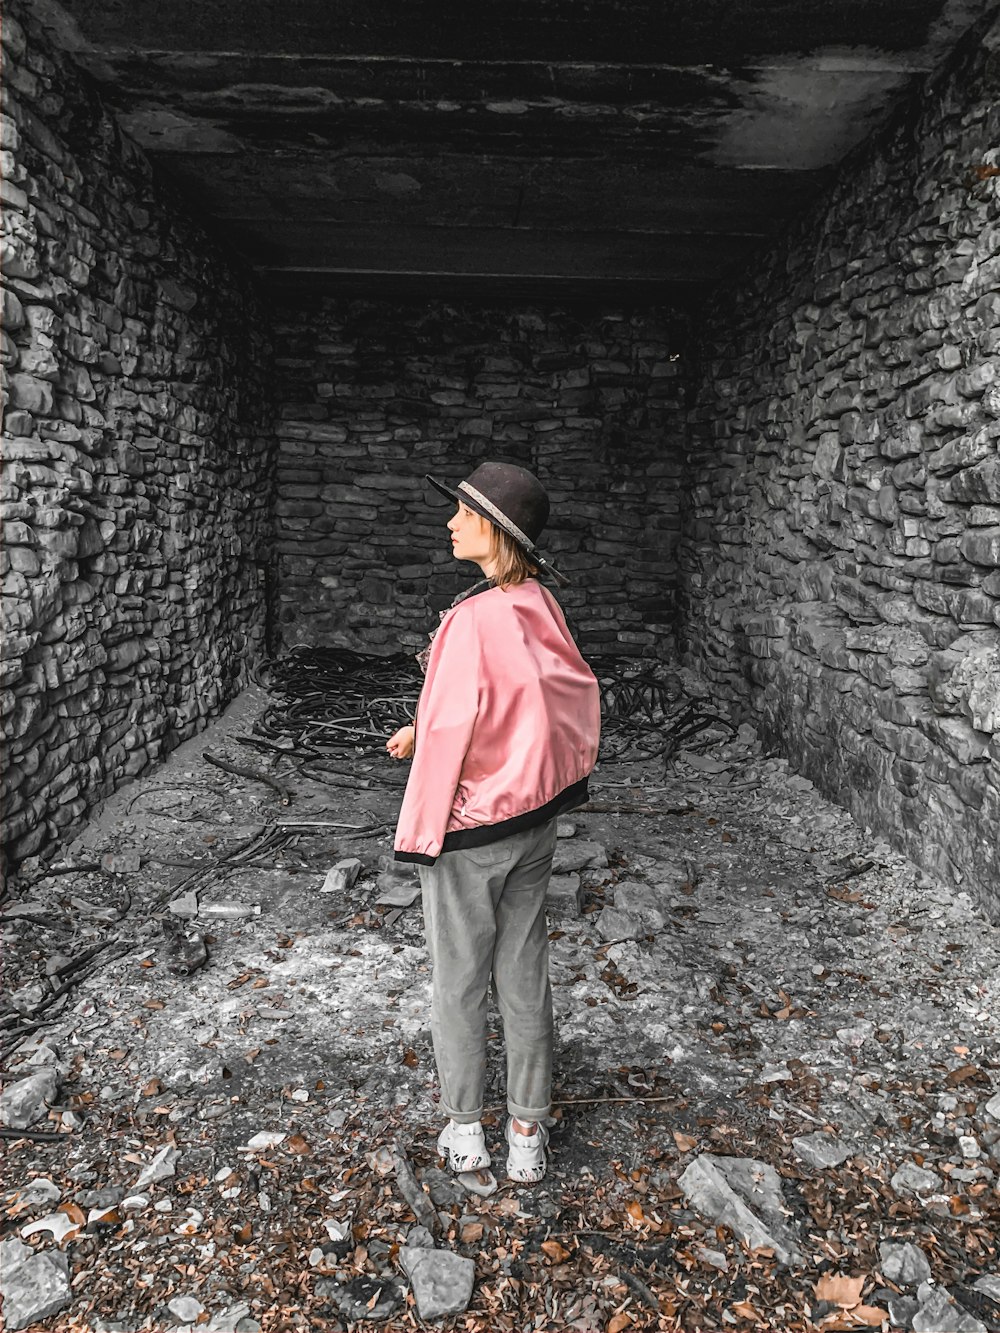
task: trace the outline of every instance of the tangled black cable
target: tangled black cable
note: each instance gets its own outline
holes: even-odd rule
[[[275,696],[255,725],[253,743],[265,750],[283,752],[302,759],[321,760],[353,751],[381,750],[390,734],[413,719],[422,678],[413,657],[405,653],[382,658],[347,649],[298,647],[268,663],[257,679]],[[718,723],[731,731],[730,724],[699,700],[687,697],[680,675],[663,665],[605,656],[590,660],[601,690],[603,759],[662,757],[665,761],[708,728]]]

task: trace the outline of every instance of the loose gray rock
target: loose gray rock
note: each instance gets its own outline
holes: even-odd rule
[[[498,1185],[493,1173],[486,1167],[479,1170],[460,1173],[456,1178],[467,1192],[482,1197],[488,1197],[497,1191]]]
[[[455,1203],[462,1203],[465,1199],[465,1191],[453,1173],[436,1167],[422,1169],[421,1176],[422,1184],[428,1189],[432,1202],[439,1208],[446,1208]]]
[[[391,863],[381,870],[376,884],[377,891],[374,900],[376,904],[403,908],[411,906],[421,894],[421,884],[414,866]]]
[[[197,891],[193,889],[171,901],[167,905],[168,910],[174,915],[184,920],[193,920],[198,914],[199,908]]]
[[[241,1333],[240,1324],[250,1313],[250,1305],[244,1302],[240,1303],[215,1313],[204,1327],[204,1333],[227,1333],[231,1330],[237,1330],[237,1333]]]
[[[397,1150],[392,1153],[391,1160],[400,1192],[413,1212],[418,1222],[434,1234],[440,1230],[440,1221],[432,1199],[424,1191],[405,1155],[401,1151]]]
[[[16,1330],[46,1318],[64,1308],[72,1298],[69,1277],[68,1257],[64,1253],[48,1250],[36,1252],[15,1237],[0,1243],[0,1276],[2,1280],[4,1325],[6,1329]]]
[[[406,1235],[406,1246],[410,1248],[420,1248],[433,1249],[435,1245],[434,1238],[426,1227],[419,1224],[412,1225]]]
[[[978,1279],[972,1286],[974,1290],[986,1296],[1000,1306],[1000,1276],[988,1275]]]
[[[606,906],[597,917],[596,926],[597,931],[604,940],[609,941],[628,939],[642,939],[650,932],[644,919],[634,913],[625,911],[613,906]]]
[[[402,1246],[399,1252],[400,1263],[410,1281],[420,1318],[429,1321],[462,1312],[467,1308],[473,1289],[475,1266],[472,1260],[448,1251],[434,1250],[418,1247]]]
[[[890,1181],[891,1187],[899,1194],[911,1194],[920,1195],[940,1190],[942,1183],[941,1179],[935,1172],[919,1167],[914,1163],[907,1161],[895,1172]]]
[[[678,1182],[690,1205],[700,1213],[729,1228],[751,1248],[772,1248],[780,1264],[791,1265],[801,1262],[796,1236],[785,1220],[786,1209],[777,1172],[769,1164],[752,1159],[703,1155],[696,1158],[680,1176]]]
[[[563,839],[570,838],[575,836],[578,828],[574,822],[566,820],[559,820],[557,823],[557,839]]]
[[[1000,1122],[1000,1091],[985,1104],[984,1109],[985,1113],[995,1120]]]
[[[8,998],[11,1006],[24,1017],[29,1017],[43,1007],[50,991],[40,983],[30,983],[10,993]]]
[[[836,1167],[852,1155],[852,1148],[839,1139],[819,1130],[810,1134],[794,1137],[792,1143],[798,1157],[809,1165],[821,1169]]]
[[[603,868],[608,866],[606,850],[601,844],[583,839],[557,840],[553,861],[552,873],[559,875],[588,868]]]
[[[30,1206],[55,1204],[62,1198],[62,1189],[48,1178],[38,1177],[29,1181],[21,1187],[5,1194],[0,1202],[4,1208],[14,1202]]]
[[[569,873],[564,875],[554,875],[550,878],[546,893],[546,903],[548,907],[563,908],[574,914],[580,914],[582,907],[582,897],[581,880],[578,873]]]
[[[30,1075],[11,1084],[0,1095],[0,1123],[12,1129],[25,1129],[47,1114],[49,1104],[56,1100],[59,1084],[58,1074],[51,1066],[45,1066]]]
[[[344,1285],[332,1277],[322,1277],[317,1280],[315,1290],[317,1297],[334,1302],[347,1322],[381,1321],[392,1315],[402,1304],[402,1292],[396,1279],[379,1279],[366,1276],[357,1276]],[[239,1333],[242,1326],[242,1322],[236,1326]]]
[[[191,1296],[182,1295],[169,1300],[167,1308],[181,1323],[194,1323],[204,1308],[198,1300]]]
[[[351,888],[357,879],[362,867],[361,861],[357,858],[348,858],[339,862],[328,871],[319,893],[326,894],[343,892]]]
[[[922,1303],[912,1322],[913,1333],[988,1333],[987,1327],[957,1303],[945,1288],[937,1288],[931,1292],[927,1299]]]
[[[616,909],[638,915],[647,925],[647,933],[655,933],[661,931],[665,924],[664,910],[666,906],[663,892],[652,886],[633,881],[623,881],[616,886],[614,904]]]
[[[908,1242],[901,1243],[883,1242],[879,1248],[881,1273],[890,1281],[899,1286],[915,1288],[931,1278],[931,1268],[923,1251],[915,1244]]]
[[[920,1308],[920,1303],[914,1296],[896,1295],[891,1295],[885,1303],[890,1315],[892,1326],[906,1329],[910,1328],[913,1319]]]
[[[147,1166],[141,1172],[132,1188],[133,1193],[139,1193],[150,1185],[173,1176],[175,1172],[175,1164],[179,1154],[178,1150],[171,1145],[167,1145],[158,1152]]]

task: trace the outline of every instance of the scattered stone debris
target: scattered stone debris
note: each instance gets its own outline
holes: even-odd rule
[[[419,876],[415,867],[407,864],[394,862],[391,857],[383,857],[377,881],[377,893],[374,900],[376,904],[402,908],[409,907],[420,897],[421,891]]]
[[[149,1164],[145,1166],[132,1186],[132,1191],[136,1196],[153,1184],[158,1183],[171,1177],[175,1174],[176,1163],[179,1155],[178,1151],[173,1145],[166,1145],[158,1151]]]
[[[0,1241],[0,1280],[2,1284],[4,1327],[9,1330],[20,1329],[44,1319],[64,1309],[72,1298],[69,1276],[69,1262],[66,1254],[54,1250],[36,1251],[16,1238]]]
[[[791,1141],[798,1157],[812,1167],[822,1169],[838,1167],[852,1155],[854,1149],[838,1138],[821,1131],[817,1131],[806,1135],[796,1136]]]
[[[549,904],[557,1079],[549,1171],[543,1187],[522,1189],[488,1171],[457,1179],[437,1163],[439,1116],[429,1029],[430,974],[420,929],[418,876],[394,871],[388,847],[400,776],[385,760],[352,752],[311,780],[278,751],[263,758],[293,795],[299,826],[278,829],[273,789],[259,782],[204,796],[199,743],[176,751],[140,794],[175,780],[186,794],[181,825],[132,791],[113,797],[55,875],[35,865],[0,922],[9,990],[64,993],[28,1016],[10,1006],[0,1032],[10,1095],[28,1076],[49,1069],[59,1081],[28,1128],[5,1127],[4,1235],[34,1255],[65,1263],[70,1295],[42,1327],[58,1333],[150,1333],[179,1325],[219,1333],[276,1333],[301,1321],[402,1330],[418,1314],[416,1277],[403,1280],[402,1249],[465,1260],[475,1273],[460,1321],[507,1333],[532,1325],[641,1333],[662,1326],[792,1332],[964,1318],[1000,1330],[1000,936],[965,895],[931,882],[764,754],[751,729],[719,727],[683,742],[725,766],[711,772],[682,760],[602,763],[593,783],[599,810],[576,812],[558,847],[575,861]],[[206,959],[183,977],[169,971],[160,918],[193,930],[199,903],[255,904],[261,912],[198,922]],[[503,1153],[504,1073],[501,1017],[490,1009],[485,1123],[490,1150]],[[126,875],[97,869],[105,852],[138,851],[141,868]],[[358,861],[355,881],[334,894],[320,893],[329,868]],[[605,935],[609,909],[638,919],[631,936]],[[234,747],[226,727],[251,724],[237,716],[213,726],[213,748]],[[615,813],[624,804],[682,812],[663,816]],[[723,1196],[710,1207],[703,1171]]]
[[[496,1178],[488,1168],[483,1168],[479,1170],[459,1173],[457,1177],[458,1181],[469,1193],[480,1197],[487,1198],[494,1194],[498,1187]]]
[[[208,950],[204,936],[189,923],[182,920],[175,920],[167,916],[161,923],[166,943],[167,967],[176,974],[186,976],[203,966],[208,961]]]
[[[564,910],[578,916],[583,910],[583,893],[581,877],[578,873],[570,872],[565,874],[553,875],[549,882],[546,897],[547,907],[556,911]]]
[[[446,1251],[418,1247],[402,1246],[399,1252],[400,1264],[410,1281],[416,1302],[418,1316],[425,1321],[436,1320],[465,1311],[471,1298],[475,1274],[475,1264],[471,1259]]]
[[[918,1293],[919,1308],[913,1316],[911,1327],[915,1333],[989,1333],[987,1326],[964,1309],[944,1287],[930,1288],[926,1283]]]
[[[198,1300],[191,1296],[182,1295],[171,1299],[168,1303],[168,1309],[181,1324],[192,1324],[197,1321],[204,1308]]]
[[[393,1165],[399,1189],[420,1225],[427,1229],[431,1234],[436,1234],[440,1229],[441,1223],[436,1209],[430,1196],[424,1192],[404,1154],[397,1150],[393,1154]]]
[[[920,1196],[938,1192],[942,1187],[941,1177],[933,1171],[918,1166],[912,1162],[906,1162],[891,1176],[890,1185],[899,1194],[912,1194]]]
[[[699,1156],[692,1161],[678,1179],[678,1184],[691,1206],[720,1225],[728,1226],[750,1249],[771,1249],[782,1264],[795,1265],[802,1260],[797,1241],[786,1221],[789,1211],[783,1198],[779,1176],[771,1165],[764,1162],[725,1156]]]
[[[56,1099],[59,1087],[59,1075],[54,1068],[46,1066],[6,1086],[0,1096],[0,1123],[13,1129],[24,1129],[34,1124],[48,1113],[48,1108]]]
[[[883,1276],[902,1288],[917,1287],[931,1278],[931,1268],[924,1252],[917,1246],[911,1243],[901,1243],[883,1242],[879,1248],[880,1268]]]
[[[356,857],[340,861],[328,871],[320,890],[322,894],[344,893],[352,887],[362,869],[362,862]]]

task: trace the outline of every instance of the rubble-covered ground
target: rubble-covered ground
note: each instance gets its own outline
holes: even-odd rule
[[[707,732],[672,762],[601,763],[592,796],[625,810],[576,813],[561,829],[551,907],[552,975],[557,1016],[557,1078],[550,1171],[540,1186],[515,1186],[504,1179],[502,1031],[491,1036],[488,1133],[498,1188],[484,1196],[458,1182],[438,1164],[436,1089],[428,1026],[430,980],[418,906],[379,905],[404,768],[373,749],[353,754],[323,783],[241,746],[266,698],[256,687],[154,773],[111,798],[59,864],[24,866],[1,908],[5,968],[3,1270],[6,1327],[101,1331],[192,1327],[227,1333],[325,1327],[508,1329],[831,1329],[1000,1330],[1000,936],[968,895],[929,881],[760,747],[750,728]],[[218,769],[203,751],[271,776],[289,793]],[[331,866],[356,856],[362,870],[331,875]]]

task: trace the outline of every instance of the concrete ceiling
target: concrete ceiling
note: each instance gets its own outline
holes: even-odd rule
[[[914,83],[941,66],[958,39],[988,10],[990,0],[542,0],[210,0],[32,0],[32,8],[108,94],[126,128],[212,227],[278,288],[414,295],[610,295],[636,300],[697,298],[813,199],[846,154],[882,122]]]

